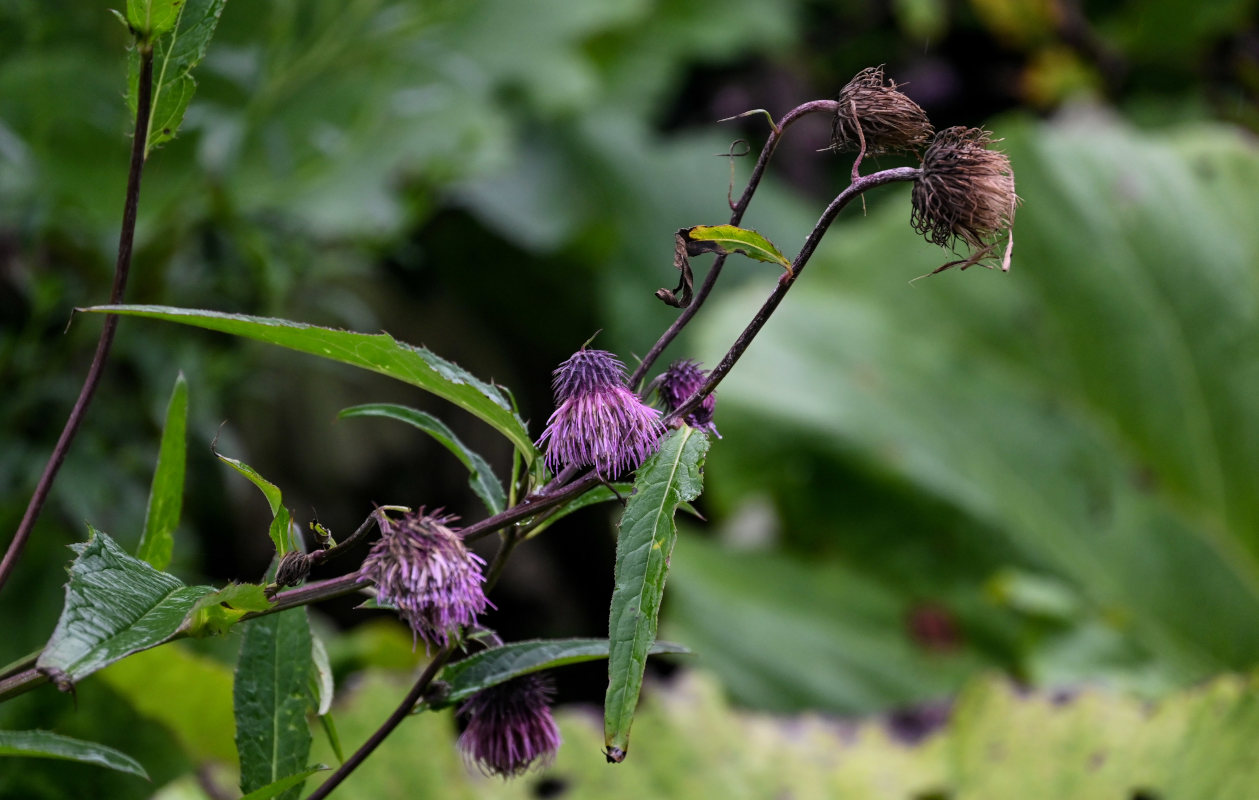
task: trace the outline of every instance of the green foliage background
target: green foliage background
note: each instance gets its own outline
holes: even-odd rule
[[[672,231],[725,221],[730,139],[764,140],[763,120],[713,121],[761,105],[778,114],[801,101],[832,95],[859,68],[885,62],[940,126],[984,123],[1006,142],[1023,199],[1010,275],[970,270],[907,283],[950,258],[911,233],[904,187],[870,196],[868,217],[849,209],[783,308],[722,388],[701,506],[709,524],[684,528],[673,557],[662,634],[690,646],[737,706],[767,711],[874,715],[943,701],[969,685],[951,729],[920,750],[890,742],[872,717],[854,746],[813,766],[838,781],[904,761],[896,796],[1008,797],[1036,759],[1082,798],[1145,788],[1177,797],[1228,797],[1203,775],[1225,772],[1239,798],[1257,793],[1229,746],[1255,733],[1249,680],[1259,654],[1259,436],[1251,409],[1259,385],[1259,228],[1254,2],[1081,3],[1087,37],[1060,4],[1028,0],[791,2],[281,0],[227,4],[183,132],[148,162],[129,302],[211,308],[393,334],[511,388],[534,437],[550,410],[549,371],[600,327],[600,347],[641,354],[673,315],[651,293],[672,283]],[[64,566],[89,523],[135,549],[170,386],[182,369],[190,389],[188,492],[171,568],[190,585],[260,577],[270,554],[266,503],[208,452],[212,438],[280,485],[299,518],[349,532],[375,503],[443,506],[476,520],[478,502],[449,452],[389,420],[334,420],[340,408],[372,401],[419,405],[506,475],[510,447],[474,418],[366,374],[208,334],[124,319],[111,367],[22,564],[0,598],[4,663],[46,642],[61,606]],[[69,314],[107,297],[126,173],[126,33],[100,5],[13,3],[0,10],[0,531],[13,531],[85,371],[100,321]],[[197,797],[196,767],[233,771],[229,668],[239,640],[176,645],[117,664],[81,685],[76,702],[46,689],[0,707],[4,728],[42,727],[107,743],[140,759],[154,782],[55,762],[0,760],[0,789],[15,796]],[[738,717],[709,683],[697,724],[639,722],[630,761],[607,769],[577,711],[554,780],[652,796],[703,796],[742,784],[686,743],[736,732],[723,751],[813,757],[784,720]],[[605,634],[613,547],[607,510],[577,513],[522,549],[501,585],[495,624],[514,637]],[[1126,737],[1184,742],[1204,693],[1222,712],[1221,750],[1183,768],[1083,785],[1087,768],[1049,748],[1018,748],[1053,712],[976,677],[994,670],[1042,690],[1090,688],[1059,717],[1100,733],[1099,753]],[[791,255],[847,172],[849,162],[825,153],[826,123],[793,129],[746,221]],[[713,305],[671,355],[717,358],[777,276],[769,265],[732,262]],[[404,796],[425,779],[472,796],[524,795],[537,785],[464,781],[445,717],[403,728],[442,745],[412,783],[384,755],[359,778],[379,796]],[[358,618],[332,603],[320,618],[338,678],[414,664],[407,636],[384,621],[336,634],[334,625]],[[353,748],[388,704],[373,676],[348,702],[342,740]],[[944,756],[985,735],[1027,755],[996,764]],[[573,669],[565,699],[597,700],[597,674]],[[1111,763],[1157,764],[1161,750],[1133,745]],[[1143,718],[1133,698],[1162,698],[1163,717]]]

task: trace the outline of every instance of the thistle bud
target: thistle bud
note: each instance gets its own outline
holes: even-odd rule
[[[945,265],[942,269],[960,264],[963,269],[982,260],[996,249],[1003,234],[1007,234],[1007,245],[1000,263],[1003,271],[1008,271],[1012,250],[1012,228],[1016,207],[1020,201],[1015,192],[1014,175],[1008,158],[1004,153],[988,148],[993,142],[990,132],[976,128],[954,127],[938,132],[924,154],[920,176],[916,179],[913,190],[911,225],[929,241],[943,247],[954,248],[960,239],[973,251],[967,259]]]
[[[429,645],[444,647],[457,629],[472,625],[489,604],[482,586],[484,560],[467,550],[462,541],[448,526],[454,516],[426,515],[422,510],[407,514],[397,521],[381,516],[382,537],[373,545],[361,568],[361,574],[377,586],[379,600],[396,607],[400,616],[412,628],[414,636]]]
[[[550,764],[561,743],[561,735],[549,709],[553,689],[542,675],[531,673],[482,690],[471,697],[458,711],[459,716],[467,720],[467,726],[456,743],[468,766],[476,766],[483,774],[510,777],[524,773],[537,761]]]
[[[681,406],[702,387],[708,376],[708,372],[700,368],[699,362],[689,359],[675,360],[657,380],[657,392],[667,411],[672,412]],[[709,393],[696,408],[685,416],[685,422],[691,426],[720,438],[713,420],[716,398],[714,393]]]
[[[557,408],[548,420],[548,425],[537,444],[546,447],[545,460],[551,470],[557,473],[562,466],[593,466],[602,477],[609,478],[634,469],[654,451],[663,429],[659,412],[646,406],[627,386],[624,364],[607,351],[581,349],[554,371],[553,386]]]
[[[842,89],[837,97],[838,104],[832,125],[831,150],[857,152],[864,146],[865,153],[871,155],[901,152],[919,152],[931,137],[933,128],[923,109],[901,92],[894,81],[885,81],[882,66],[863,69]]]

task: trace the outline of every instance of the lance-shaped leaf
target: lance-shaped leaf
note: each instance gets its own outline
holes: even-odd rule
[[[767,239],[755,231],[730,225],[718,225],[716,226],[696,226],[678,231],[680,236],[685,237],[687,254],[693,256],[705,253],[729,254],[739,253],[759,261],[778,264],[790,272],[792,263]]]
[[[427,433],[457,457],[469,471],[469,483],[472,489],[483,502],[492,514],[497,514],[505,508],[506,498],[502,485],[483,457],[466,446],[445,423],[429,414],[406,406],[380,403],[360,405],[344,409],[339,413],[338,418],[369,416],[385,417],[407,423]]]
[[[129,756],[115,749],[101,744],[73,738],[42,730],[0,731],[0,756],[24,756],[68,760],[97,765],[111,769],[136,775],[147,780],[148,776],[143,767]]]
[[[457,704],[481,690],[529,673],[566,665],[607,658],[609,653],[609,643],[607,639],[585,638],[519,641],[482,651],[445,667],[439,678],[448,685],[448,692],[435,707]],[[690,650],[680,645],[664,642],[655,642],[649,649],[649,654],[688,654]]]
[[[436,394],[480,418],[508,438],[531,465],[538,453],[522,421],[501,389],[478,379],[458,366],[425,349],[398,342],[387,334],[365,334],[326,328],[279,319],[159,306],[121,305],[91,307],[85,311],[114,313],[165,320],[222,332],[280,346],[376,372]]]
[[[188,387],[182,371],[177,377],[167,408],[157,463],[151,487],[142,535],[137,551],[137,556],[159,570],[163,570],[169,565],[173,552],[173,535],[180,518],[185,477],[186,453],[186,426],[188,403]]]
[[[251,620],[246,626],[237,663],[234,691],[237,748],[240,760],[242,793],[252,792],[305,769],[312,739],[306,716],[310,703],[309,683],[312,666],[312,639],[305,608],[297,608]],[[295,786],[279,795],[286,798],[299,796],[301,787]]]
[[[702,465],[710,443],[703,433],[684,425],[664,439],[658,451],[637,470],[634,493],[629,499],[620,524],[609,628],[609,685],[605,700],[605,746],[608,759],[619,763],[627,753],[630,729],[641,688],[647,655],[655,639],[658,615],[670,558],[676,539],[675,512],[681,503],[696,499],[702,490]]]
[[[281,490],[273,483],[266,479],[252,467],[242,461],[222,455],[215,451],[216,457],[230,466],[257,486],[264,495],[269,505],[273,519],[268,531],[279,557],[298,548],[291,533],[291,514],[283,504]]]
[[[227,0],[128,0],[127,20],[143,41],[152,42],[154,64],[151,114],[146,135],[146,157],[153,148],[175,137],[197,86],[190,72],[203,58]],[[139,48],[132,48],[128,78],[128,104],[133,116],[137,109],[139,70]]]
[[[70,546],[80,555],[71,565],[63,611],[51,638],[37,661],[37,667],[58,682],[74,683],[95,671],[132,653],[160,644],[174,635],[198,598],[215,590],[209,586],[188,587],[172,575],[156,570],[148,564],[129,555],[106,534],[92,529],[89,542]]]
[[[274,782],[243,795],[239,800],[265,800],[280,796],[293,787],[299,787],[313,774],[320,771],[325,771],[330,768],[323,764],[317,764],[298,773],[284,777]]]

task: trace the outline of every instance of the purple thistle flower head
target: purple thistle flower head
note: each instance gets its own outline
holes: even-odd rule
[[[671,412],[680,407],[697,391],[702,387],[708,376],[708,372],[700,368],[699,362],[689,359],[675,360],[657,380],[657,392],[667,411]],[[715,393],[709,393],[694,410],[686,415],[685,422],[695,428],[721,438],[713,421],[716,400]]]
[[[402,618],[412,628],[414,636],[430,645],[446,647],[454,630],[472,625],[489,604],[482,586],[484,560],[467,550],[462,541],[447,525],[456,517],[437,514],[428,515],[421,509],[394,522],[381,514],[382,536],[371,548],[361,567],[361,574],[377,585],[379,601],[394,605]]]
[[[610,478],[636,468],[655,450],[663,429],[658,411],[647,406],[627,387],[624,364],[607,351],[581,349],[554,371],[553,385],[557,407],[537,445],[546,445],[546,464],[555,473],[563,466],[593,466],[602,477]]]
[[[483,774],[511,777],[523,774],[538,760],[549,766],[561,743],[561,736],[550,710],[552,686],[541,674],[530,673],[482,690],[474,695],[459,709],[458,714],[467,719],[467,727],[458,739],[457,745],[468,765],[477,767]]]

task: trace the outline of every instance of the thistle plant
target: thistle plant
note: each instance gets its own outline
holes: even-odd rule
[[[551,688],[537,673],[578,659],[607,658],[610,679],[605,704],[605,757],[624,761],[648,654],[680,650],[656,640],[657,618],[677,531],[672,514],[702,492],[702,465],[717,428],[716,390],[802,275],[831,223],[850,202],[884,183],[912,182],[911,226],[937,246],[970,248],[962,268],[987,259],[1011,232],[1017,200],[1010,164],[987,131],[953,127],[935,135],[926,114],[877,68],[863,70],[832,99],[806,102],[775,120],[727,221],[679,229],[673,238],[682,287],[658,294],[679,312],[627,377],[623,360],[612,352],[581,346],[553,372],[554,408],[536,441],[508,393],[428,351],[380,335],[340,331],[287,321],[188,309],[122,305],[145,155],[179,127],[168,120],[157,139],[148,138],[153,98],[175,90],[165,72],[154,78],[154,54],[183,53],[192,39],[203,53],[218,16],[214,3],[191,12],[126,17],[137,47],[135,139],[112,304],[87,310],[106,314],[105,330],[82,393],[27,511],[0,564],[0,588],[15,566],[106,363],[112,334],[123,315],[163,320],[248,337],[387,375],[458,405],[497,431],[512,448],[512,476],[504,483],[482,457],[465,446],[438,419],[404,406],[378,404],[346,409],[342,417],[382,416],[419,427],[447,447],[471,472],[473,489],[486,506],[486,515],[456,531],[453,516],[423,511],[444,499],[422,495],[371,512],[360,529],[340,543],[322,526],[314,526],[314,550],[298,535],[279,488],[237,459],[218,457],[264,491],[275,518],[268,531],[277,556],[272,577],[226,587],[188,586],[169,572],[172,527],[143,540],[138,554],[128,554],[101,531],[77,547],[61,619],[43,652],[0,673],[0,700],[51,682],[64,690],[111,662],[182,637],[218,635],[240,624],[246,629],[236,676],[238,745],[244,793],[274,788],[277,775],[301,784],[310,737],[305,713],[328,714],[327,698],[310,695],[316,649],[304,607],[340,595],[374,591],[376,606],[393,609],[430,652],[428,661],[392,714],[308,797],[325,798],[413,713],[453,709],[466,726],[457,746],[474,769],[510,778],[551,759],[561,742],[550,711]],[[622,500],[608,639],[504,643],[483,621],[494,587],[517,548],[583,503]],[[833,153],[855,152],[850,183],[830,201],[792,259],[755,231],[740,227],[777,146],[797,121],[810,114],[831,115]],[[682,356],[648,381],[657,362],[712,296],[728,257],[737,253],[783,268],[762,304],[711,371]],[[335,577],[309,582],[310,567],[344,559],[375,526],[381,533],[364,558]],[[282,686],[268,686],[253,666],[275,651],[282,637],[292,663]],[[265,689],[291,701],[287,726],[260,716],[254,698]],[[901,166],[860,174],[864,156],[886,153],[921,157],[921,167]],[[468,548],[470,543],[497,534],[497,553],[488,564]],[[699,288],[694,287],[691,258],[715,255]],[[616,479],[629,482],[627,495],[604,485]],[[177,64],[181,80],[197,64],[191,59]],[[279,752],[298,752],[296,761],[278,763]],[[999,262],[1009,269],[1009,244]]]

